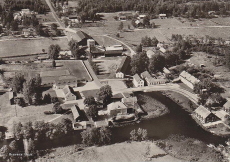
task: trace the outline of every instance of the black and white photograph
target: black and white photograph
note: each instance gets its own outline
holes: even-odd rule
[[[0,162],[230,162],[230,0],[0,0]]]

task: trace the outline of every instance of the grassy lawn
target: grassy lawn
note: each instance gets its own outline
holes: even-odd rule
[[[173,100],[180,105],[187,111],[191,113],[194,111],[194,108],[195,110],[198,106],[192,102],[193,103],[191,108],[190,106],[189,103],[190,100],[188,98],[181,94],[176,92],[170,91],[164,91],[164,93],[165,95]]]
[[[35,121],[41,121],[43,120],[47,122],[48,121],[54,118],[59,115],[46,115],[45,116],[44,111],[52,111],[53,104],[44,105],[36,106],[33,105],[21,108],[21,107],[9,104],[8,93],[6,93],[0,96],[0,125],[8,127],[10,130],[12,127],[12,125],[14,121],[17,122],[22,122],[22,123],[30,121],[34,122]],[[16,115],[17,113],[17,117]]]
[[[64,37],[60,38],[56,38],[53,40],[48,38],[32,39],[31,40],[27,39],[21,39],[4,41],[0,41],[0,57],[14,56],[31,54],[42,53],[42,49],[45,49],[46,53],[47,52],[50,45],[52,44],[56,44],[60,45],[61,49],[65,50],[69,48],[67,39]]]
[[[105,146],[99,147],[93,147],[83,148],[83,150],[79,151],[78,150],[79,147],[76,145],[65,147],[61,147],[54,150],[50,154],[45,157],[38,159],[43,161],[48,160],[48,156],[52,156],[54,161],[57,162],[63,162],[61,161],[69,162],[76,161],[77,158],[79,160],[77,161],[92,162],[119,162],[117,161],[126,162],[131,162],[129,161],[135,162],[146,161],[147,159],[145,153],[146,155],[146,148],[149,147],[150,151],[149,150],[150,155],[148,156],[156,156],[156,158],[151,158],[156,162],[180,162],[180,160],[169,155],[168,155],[154,143],[150,141],[146,141],[142,142],[137,142],[125,143],[127,142],[122,143]],[[159,156],[159,155],[163,155],[164,156]]]
[[[146,116],[143,116],[143,118],[148,119],[158,117],[163,115],[167,113],[168,113],[169,110],[167,109],[165,105],[153,98],[149,96],[145,93],[146,94],[141,93],[137,93],[136,95],[138,99],[139,104],[142,108],[147,114]]]
[[[103,85],[110,85],[112,89],[112,91],[116,91],[120,90],[125,89],[127,88],[126,83],[125,85],[124,81],[118,80],[112,80],[108,81],[101,82],[102,84]]]
[[[190,161],[209,162],[213,162],[222,161],[223,160],[220,153],[216,151],[212,148],[210,148],[204,143],[198,140],[184,137],[179,136],[175,135],[173,135],[168,138],[159,142],[158,142],[161,147],[162,148],[168,153],[172,156],[177,157],[175,158],[183,159],[183,161]]]
[[[56,21],[53,17],[52,12],[48,12],[48,13],[45,14],[47,15],[41,14],[39,14],[35,17],[37,17],[40,23],[56,22]]]

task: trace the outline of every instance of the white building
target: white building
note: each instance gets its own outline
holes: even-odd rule
[[[144,87],[144,80],[140,78],[141,77],[137,74],[136,73],[133,77],[133,83],[135,87]]]
[[[200,80],[196,78],[187,72],[185,71],[183,71],[179,76],[180,80],[186,85],[192,89],[194,89],[194,86],[195,84],[200,82]]]
[[[126,56],[124,57],[123,57],[119,66],[117,70],[116,71],[116,78],[124,78],[127,72],[127,70],[129,66],[131,61],[130,57]]]

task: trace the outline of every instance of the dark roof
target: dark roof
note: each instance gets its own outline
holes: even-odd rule
[[[103,49],[99,48],[95,46],[90,48],[90,52],[94,54],[104,54],[105,50],[106,49]]]
[[[85,98],[91,96],[96,98],[97,97],[97,93],[100,91],[97,89],[93,89],[95,90],[90,90],[82,91],[82,95],[83,94]]]
[[[84,32],[82,31],[77,31],[77,33],[76,33],[79,38],[77,41],[82,41],[84,39],[93,39],[93,38]]]
[[[76,15],[69,15],[69,19],[74,19],[79,17]]]
[[[112,51],[105,51],[105,54],[111,54],[112,55],[113,54],[120,55],[124,52],[120,50],[114,50]]]
[[[126,56],[124,57],[123,57],[119,66],[116,72],[116,73],[121,72],[125,74],[127,70],[127,69],[129,66],[131,61],[130,57]]]

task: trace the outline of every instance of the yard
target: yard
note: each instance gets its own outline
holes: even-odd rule
[[[147,95],[149,94],[146,93],[138,93],[136,94],[138,101],[139,105],[141,106],[145,113],[146,111],[147,115],[142,117],[145,119],[149,119],[161,116],[169,112],[169,111],[165,105],[153,98]]]
[[[99,75],[96,76],[100,79],[106,79],[106,78],[110,79],[115,78],[115,73],[121,61],[122,57],[103,57],[105,58],[100,58],[94,59],[94,63],[95,61],[99,69]]]
[[[115,91],[123,90],[121,89],[126,89],[127,87],[125,83],[123,82],[125,81],[119,80],[110,80],[108,81],[102,81],[102,83],[101,81],[102,85],[110,85],[112,89],[113,93]]]
[[[7,40],[1,41],[0,39],[0,57],[18,56],[21,55],[35,54],[42,53],[42,49],[45,49],[45,52],[47,52],[50,45],[53,44],[59,44],[62,50],[66,50],[69,48],[68,45],[68,40],[64,37],[61,38],[57,38],[53,39],[47,38],[26,39]]]

